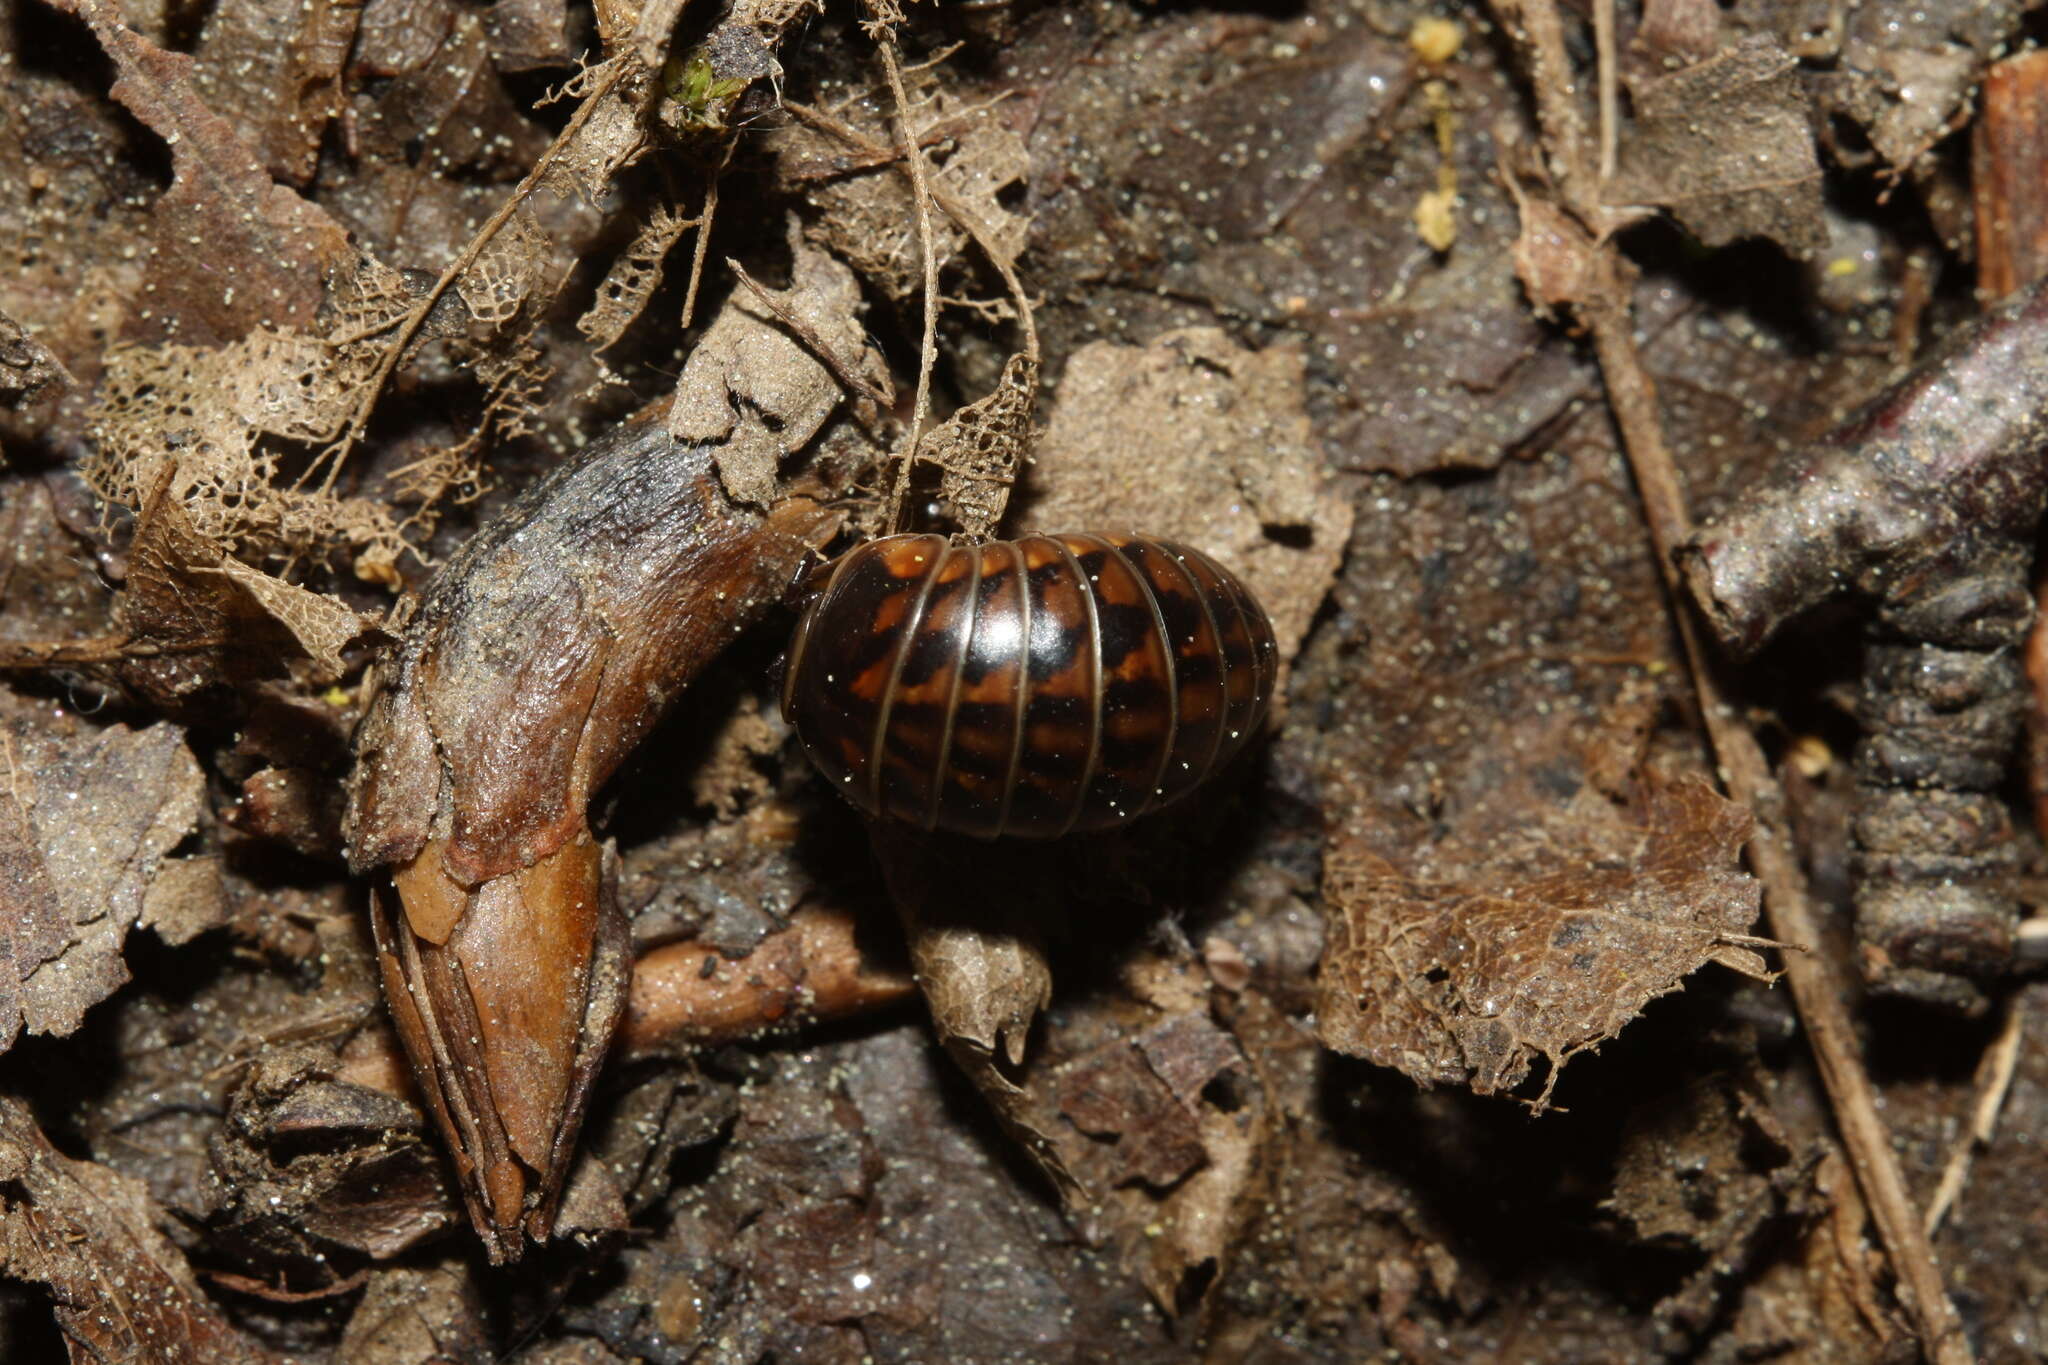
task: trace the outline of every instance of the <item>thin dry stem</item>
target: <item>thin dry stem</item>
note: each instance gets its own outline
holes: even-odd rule
[[[879,54],[895,101],[896,122],[915,206],[923,271],[923,324],[916,391],[909,431],[899,464],[889,514],[890,530],[899,530],[911,472],[929,413],[931,376],[936,356],[936,332],[939,303],[938,275],[931,210],[932,196],[927,180],[924,157],[910,124],[909,104],[892,41],[878,43]]]
[[[1820,943],[1802,871],[1781,826],[1782,797],[1757,741],[1723,691],[1691,617],[1681,609],[1672,553],[1692,528],[1664,431],[1653,384],[1636,349],[1623,264],[1603,238],[1594,297],[1579,301],[1580,316],[1593,335],[1609,400],[1644,506],[1645,516],[1698,694],[1700,707],[1730,795],[1756,812],[1756,826],[1747,851],[1761,885],[1771,936],[1792,943]],[[1972,1359],[1960,1320],[1948,1298],[1927,1234],[1906,1190],[1845,1005],[1845,990],[1826,954],[1786,954],[1784,968],[1854,1170],[1897,1275],[1898,1290],[1930,1358],[1943,1365]],[[1497,0],[1504,19],[1523,47],[1546,146],[1559,173],[1567,207],[1598,232],[1598,183],[1586,170],[1583,134],[1561,20],[1553,0]]]
[[[1905,1186],[1845,1004],[1845,987],[1829,958],[1820,952],[1786,954],[1782,967],[1827,1089],[1850,1162],[1898,1277],[1898,1290],[1930,1358],[1942,1365],[1959,1365],[1972,1359],[1961,1324],[1946,1292],[1928,1237]],[[1675,613],[1702,711],[1730,796],[1757,812],[1757,824],[1747,852],[1763,889],[1770,934],[1789,943],[1821,942],[1800,865],[1780,824],[1783,798],[1757,741],[1723,691],[1690,615]],[[1587,312],[1613,409],[1642,496],[1658,558],[1674,603],[1678,598],[1670,554],[1691,530],[1657,409],[1654,389],[1637,354],[1625,308],[1596,306]]]
[[[1617,166],[1618,128],[1618,74],[1615,43],[1614,0],[1598,0],[1593,9],[1597,63],[1599,177],[1603,184],[1613,179]]]
[[[1980,1060],[1976,1075],[1976,1095],[1970,1126],[1957,1140],[1925,1215],[1925,1232],[1932,1239],[1965,1187],[1976,1150],[1991,1143],[2016,1071],[2024,1034],[2026,996],[2016,994],[2008,1003],[2001,1029]]]
[[[472,266],[511,217],[538,186],[546,173],[574,142],[605,96],[622,80],[634,63],[616,57],[564,128],[494,214],[479,229],[464,249],[406,315],[370,381],[366,384],[348,428],[334,445],[312,460],[293,488],[303,487],[317,469],[327,467],[319,490],[324,494],[330,492],[349,453],[359,441],[383,389],[436,304],[461,275]]]
[[[723,158],[708,178],[703,206],[698,217],[690,274],[682,307],[679,330],[686,331],[692,325],[711,234],[717,211],[720,179],[734,152],[737,140],[728,140]]]

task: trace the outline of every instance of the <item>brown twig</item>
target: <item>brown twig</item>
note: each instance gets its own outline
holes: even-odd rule
[[[22,525],[28,503],[25,499],[16,504],[10,520],[9,534],[6,541],[7,553],[4,572],[0,572],[0,609],[4,606],[20,561],[23,544]]]
[[[1930,1198],[1924,1224],[1927,1237],[1933,1237],[1964,1188],[1976,1149],[1990,1143],[2015,1074],[2024,1034],[2026,995],[2018,993],[2009,1000],[2001,1030],[1980,1059],[1976,1074],[1976,1097],[1969,1126],[1957,1139],[1936,1191]]]
[[[1618,65],[1615,46],[1615,0],[1596,0],[1593,10],[1597,60],[1598,114],[1598,174],[1603,185],[1615,177],[1617,166],[1619,105],[1618,96]]]
[[[274,1286],[260,1279],[222,1270],[203,1269],[201,1273],[210,1281],[226,1289],[281,1304],[299,1304],[316,1302],[354,1292],[368,1282],[371,1268],[365,1267],[347,1276],[338,1278],[326,1287],[303,1291],[286,1289],[282,1285]]]
[[[1771,936],[1790,943],[1820,943],[1803,875],[1782,828],[1782,799],[1759,744],[1725,694],[1702,645],[1695,622],[1683,609],[1672,555],[1692,526],[1664,432],[1655,390],[1635,345],[1624,265],[1602,235],[1597,181],[1585,167],[1583,128],[1560,17],[1553,0],[1495,0],[1504,20],[1525,54],[1546,148],[1557,169],[1565,203],[1592,230],[1593,265],[1577,310],[1594,339],[1609,402],[1644,505],[1645,517],[1699,698],[1699,705],[1729,793],[1757,814],[1748,857],[1761,884]],[[1786,954],[1784,969],[1855,1172],[1896,1273],[1900,1297],[1916,1324],[1925,1352],[1942,1365],[1971,1359],[1960,1321],[1947,1296],[1927,1235],[1905,1188],[1831,961],[1818,952]]]
[[[844,912],[808,908],[794,916],[790,927],[766,936],[747,957],[731,961],[714,947],[693,941],[671,944],[645,952],[635,964],[618,1045],[623,1056],[634,1057],[700,1050],[818,1022],[873,1012],[913,997],[917,987],[907,972],[866,964],[856,942],[856,921]]]
[[[17,641],[0,643],[0,671],[29,671],[62,667],[118,663],[128,660],[198,653],[227,646],[233,642],[227,636],[209,636],[168,643],[135,640],[128,636],[104,636],[75,641]]]
[[[782,322],[797,334],[814,355],[831,370],[841,383],[865,396],[886,410],[894,406],[895,396],[863,378],[846,364],[811,326],[763,288],[736,259],[726,258],[725,263],[744,287]]]
[[[936,356],[936,331],[939,302],[938,275],[931,210],[932,198],[926,175],[925,160],[910,124],[909,104],[892,41],[884,40],[878,44],[879,55],[895,101],[896,119],[916,215],[923,270],[923,321],[917,384],[910,427],[898,468],[888,521],[891,530],[901,529],[902,509],[907,496],[910,475],[929,414],[931,376]]]
[[[788,927],[765,936],[745,957],[731,958],[717,948],[695,940],[668,944],[644,952],[633,964],[626,1009],[616,1041],[618,1055],[627,1059],[685,1055],[831,1021],[876,1013],[914,998],[918,987],[907,970],[868,961],[860,951],[857,918],[845,910],[812,906],[795,913]],[[370,1025],[347,1064],[346,1079],[420,1102],[396,1035],[373,1006],[336,1021],[345,1026]],[[209,1080],[250,1060],[242,1057],[219,1069]]]

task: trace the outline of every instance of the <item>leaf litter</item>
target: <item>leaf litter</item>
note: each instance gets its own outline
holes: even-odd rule
[[[987,1355],[1012,1342],[1143,1359],[1283,1349],[1306,1359],[1492,1342],[1523,1293],[1547,1316],[1531,1352],[1781,1350],[1803,1341],[1798,1286],[1746,1258],[1769,1225],[1832,1201],[1823,1253],[1853,1237],[1854,1188],[1826,1187],[1770,1112],[1819,1113],[1796,1066],[1700,1130],[1645,1124],[1623,1168],[1501,1157],[1503,1217],[1470,1215],[1444,1172],[1520,1119],[1325,1056],[1305,1025],[1411,1055],[1432,1079],[1504,1090],[1599,1043],[1705,960],[1755,967],[1742,935],[1755,890],[1733,867],[1739,815],[1701,787],[1654,595],[1584,359],[1526,310],[1506,251],[1517,217],[1493,170],[1528,141],[1507,45],[1472,44],[1428,72],[1447,104],[1418,100],[1403,41],[1313,17],[969,10],[948,19],[967,59],[926,61],[914,12],[868,16],[883,41],[906,44],[900,100],[844,22],[791,3],[746,7],[667,61],[672,5],[596,7],[607,50],[641,55],[570,78],[567,129],[526,117],[498,75],[564,69],[563,10],[543,3],[468,12],[380,1],[363,10],[209,16],[194,43],[105,32],[144,125],[174,129],[172,184],[97,285],[141,300],[114,348],[46,309],[0,300],[81,384],[46,411],[93,412],[105,526],[35,535],[108,572],[46,593],[22,554],[7,573],[8,639],[48,647],[85,622],[130,732],[176,714],[218,793],[264,794],[161,861],[139,910],[202,963],[221,923],[304,981],[352,960],[332,935],[344,898],[321,849],[309,769],[211,738],[219,719],[281,694],[350,714],[371,613],[494,507],[632,406],[697,403],[723,498],[769,508],[795,492],[831,501],[863,529],[932,513],[974,534],[1065,518],[1139,520],[1234,555],[1285,619],[1297,688],[1277,745],[1171,835],[1016,876],[1016,933],[966,923],[942,892],[917,943],[936,1023],[1009,1128],[999,1136],[951,1091],[915,1023],[701,1055],[598,1103],[679,1116],[660,1141],[594,1113],[604,1153],[640,1178],[564,1202],[592,1258],[623,1273],[576,1289],[535,1358]],[[419,1349],[491,1350],[490,1281],[439,1241],[455,1210],[383,1029],[347,1025],[349,1056],[255,1032],[231,1094],[151,1121],[200,1145],[103,1159],[225,1180],[225,1203],[178,1203],[237,1321],[265,1339],[368,1364]],[[849,819],[780,764],[773,710],[754,695],[733,768],[680,817],[631,772],[613,820],[652,912],[635,933],[720,978],[861,857]],[[1771,444],[1764,412],[1825,406],[1779,339],[1662,278],[1641,313],[1669,403],[1708,414],[1691,466],[1715,482]],[[1777,57],[1753,82],[1783,175],[1674,180],[1648,193],[1702,235],[1815,243],[1801,92],[1835,97]],[[1957,107],[1997,16],[1890,51],[1856,14],[1835,88],[1922,66],[1942,80],[1939,107],[1866,125],[1901,166]],[[291,276],[286,314],[168,253],[206,195],[266,233],[246,265]],[[1714,1049],[1776,1017],[1739,988],[1716,986],[1655,1008],[1601,1059],[1601,1076],[1653,1082],[1627,1049],[1679,1009]],[[1606,1253],[1521,1255],[1512,1226],[1548,1236],[1602,1183],[1648,1221],[1613,1230]],[[1729,98],[1681,59],[1630,74],[1638,156],[1658,126],[1651,78],[1671,80],[1670,128]],[[1632,1298],[1599,1267],[1676,1238],[1711,1260]],[[1703,1150],[1728,1216],[1674,1221],[1659,1167]],[[1601,1153],[1630,1101],[1593,1101],[1567,1077],[1552,1124]],[[1410,210],[1454,170],[1449,250],[1414,237]],[[683,887],[760,902],[706,945]],[[228,60],[304,79],[273,110],[218,75]],[[735,346],[663,351],[701,293]],[[1056,1173],[1057,1214],[1000,1157],[1014,1139]],[[308,210],[357,234],[347,250],[292,254]],[[188,1009],[131,991],[94,1007],[111,1022]],[[1319,895],[1332,915],[1320,1004],[1307,981]],[[1866,1274],[1823,1304],[1832,1322],[1887,1292]],[[1777,14],[1774,52],[1810,64],[1806,30]],[[925,414],[888,410],[914,353]],[[1510,986],[1523,1007],[1490,1032],[1481,1006]],[[248,1007],[209,989],[193,998],[231,1026]],[[390,1209],[352,1203],[367,1180],[399,1192]],[[1265,157],[1218,134],[1248,126],[1271,137]],[[798,22],[849,42],[783,46]],[[647,1236],[607,1242],[630,1207]],[[1481,926],[1499,961],[1460,947]],[[408,787],[431,822],[443,793]]]

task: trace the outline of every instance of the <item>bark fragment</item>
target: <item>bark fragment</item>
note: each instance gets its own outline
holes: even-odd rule
[[[1971,185],[1976,226],[1979,292],[1986,299],[2001,299],[2048,273],[2048,54],[2030,50],[1999,61],[1985,76],[1982,113],[1973,130]]]

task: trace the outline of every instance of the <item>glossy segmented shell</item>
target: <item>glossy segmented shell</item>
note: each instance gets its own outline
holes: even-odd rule
[[[936,535],[888,537],[861,545],[829,565],[793,636],[781,705],[811,759],[845,797],[867,813],[976,836],[1048,837],[1121,825],[1184,795],[1237,752],[1262,724],[1275,684],[1278,654],[1269,620],[1247,588],[1205,554],[1172,542],[1115,534],[1059,534],[963,546]]]

